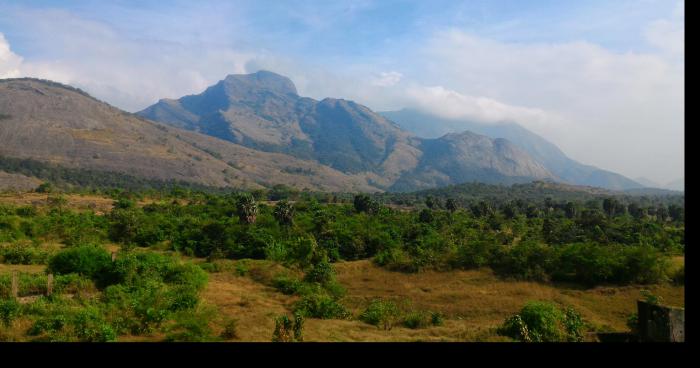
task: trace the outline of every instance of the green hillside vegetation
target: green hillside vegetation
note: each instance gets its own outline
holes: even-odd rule
[[[345,304],[346,289],[336,279],[337,262],[368,260],[380,267],[398,273],[448,272],[489,268],[502,280],[579,285],[583,287],[682,283],[684,269],[675,267],[672,260],[684,255],[684,208],[676,204],[646,206],[636,202],[625,203],[613,197],[602,197],[584,202],[536,201],[521,198],[497,206],[484,200],[465,206],[451,197],[446,201],[430,196],[419,206],[394,210],[367,195],[355,195],[350,203],[320,203],[316,198],[280,186],[271,191],[219,194],[180,190],[144,205],[137,205],[139,196],[116,191],[113,209],[104,215],[71,209],[64,195],[48,192],[48,207],[1,205],[0,212],[0,261],[5,264],[46,265],[46,272],[55,274],[54,296],[35,297],[46,290],[46,274],[21,274],[19,296],[32,299],[21,303],[11,298],[9,274],[0,277],[1,316],[5,324],[3,339],[54,341],[109,341],[128,336],[152,336],[175,341],[212,341],[222,338],[210,329],[215,314],[199,301],[209,272],[220,272],[224,260],[259,260],[278,265],[283,271],[254,277],[296,300],[290,307],[301,324],[306,319],[366,321],[377,326],[401,326],[410,330],[442,325],[444,317],[437,312],[374,302],[359,312]],[[551,310],[551,317],[565,324],[579,321],[579,314]],[[580,337],[579,329],[540,338],[548,342],[556,336],[566,341]],[[121,249],[113,262],[104,246],[115,243]],[[250,272],[245,263],[237,263],[236,269],[241,275]],[[514,336],[513,329],[513,321],[507,322],[505,336]],[[11,326],[26,326],[19,335]],[[280,330],[282,335],[287,324],[282,317]],[[277,202],[260,201],[274,196]],[[41,244],[60,244],[51,249]]]

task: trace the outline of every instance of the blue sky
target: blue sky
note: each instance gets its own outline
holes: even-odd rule
[[[551,140],[575,159],[634,177],[645,176],[662,184],[683,176],[684,3],[670,0],[568,1],[543,0],[461,1],[356,0],[352,1],[98,1],[0,0],[0,76],[36,76],[73,84],[121,108],[136,112],[161,98],[197,93],[229,74],[268,69],[291,77],[302,94],[319,99],[328,96],[352,99],[378,110],[415,107],[443,115],[490,122],[514,120]]]
[[[648,22],[671,14],[676,3],[668,0],[628,1],[593,0],[581,1],[539,0],[475,1],[436,0],[426,1],[391,0],[373,1],[195,1],[69,1],[27,0],[23,1],[0,1],[0,8],[5,15],[0,15],[0,26],[15,50],[26,57],[41,55],[43,51],[33,46],[27,25],[12,15],[30,9],[62,9],[82,18],[105,23],[134,39],[149,38],[179,42],[219,43],[239,47],[265,47],[299,57],[311,55],[315,58],[369,58],[381,56],[384,48],[424,39],[440,28],[456,27],[476,35],[507,42],[558,42],[586,40],[617,51],[643,51],[649,49],[639,30]]]

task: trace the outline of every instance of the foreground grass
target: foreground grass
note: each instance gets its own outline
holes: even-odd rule
[[[644,286],[600,287],[589,289],[573,286],[502,280],[487,269],[464,271],[436,272],[431,271],[409,274],[387,271],[365,260],[335,263],[338,281],[348,290],[342,302],[356,318],[374,298],[390,299],[412,310],[430,310],[445,314],[444,325],[412,330],[398,325],[387,331],[352,318],[347,320],[306,319],[304,333],[305,341],[505,341],[509,339],[497,335],[494,330],[506,318],[519,310],[529,300],[547,300],[563,306],[573,306],[597,331],[625,331],[628,314],[634,313],[641,290],[648,290],[663,298],[664,303],[684,307],[684,287],[665,284]],[[201,294],[203,304],[213,308],[218,312],[210,324],[216,335],[220,335],[228,321],[236,320],[236,335],[224,341],[270,341],[276,316],[283,314],[291,315],[292,306],[299,297],[282,294],[271,286],[271,281],[279,272],[294,273],[281,265],[268,261],[243,260],[239,261],[222,261],[225,269],[211,273],[209,283]],[[24,333],[32,323],[28,320],[20,319],[11,328],[4,331],[4,336],[16,341],[25,341]],[[14,270],[30,273],[42,272],[44,266],[0,265],[0,274],[10,273]],[[142,336],[120,336],[117,341],[163,341],[162,333]]]
[[[342,301],[357,317],[373,298],[392,299],[410,309],[442,312],[446,317],[444,325],[418,329],[411,329],[399,326],[386,330],[355,320],[331,320],[309,319],[305,322],[304,341],[507,341],[493,331],[504,319],[517,312],[528,300],[547,300],[563,306],[573,306],[597,331],[626,331],[627,316],[636,312],[636,300],[640,298],[640,290],[647,290],[662,297],[666,304],[684,307],[684,286],[662,285],[583,288],[572,286],[501,280],[488,269],[465,271],[437,272],[430,271],[414,274],[390,272],[364,260],[335,263],[338,280],[348,291]],[[203,299],[218,308],[222,318],[236,318],[239,322],[239,338],[233,341],[269,341],[274,327],[274,316],[285,313],[290,314],[291,306],[298,297],[283,295],[266,284],[278,270],[267,261],[245,261],[248,272],[242,276],[233,270],[211,274],[210,282],[203,294]]]

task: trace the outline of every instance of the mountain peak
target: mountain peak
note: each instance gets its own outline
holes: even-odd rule
[[[249,88],[272,91],[277,93],[286,94],[298,95],[297,89],[292,81],[287,77],[265,70],[261,70],[250,74],[231,74],[226,77],[223,82],[229,85],[244,85]]]

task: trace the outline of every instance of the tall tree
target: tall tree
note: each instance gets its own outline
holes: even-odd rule
[[[244,194],[239,197],[237,204],[237,213],[239,218],[241,222],[247,224],[251,224],[255,223],[259,210],[258,205],[255,200],[252,196],[248,194]]]
[[[295,210],[293,205],[286,200],[282,200],[277,203],[274,210],[273,214],[278,223],[282,226],[288,227],[293,225],[293,219]]]

